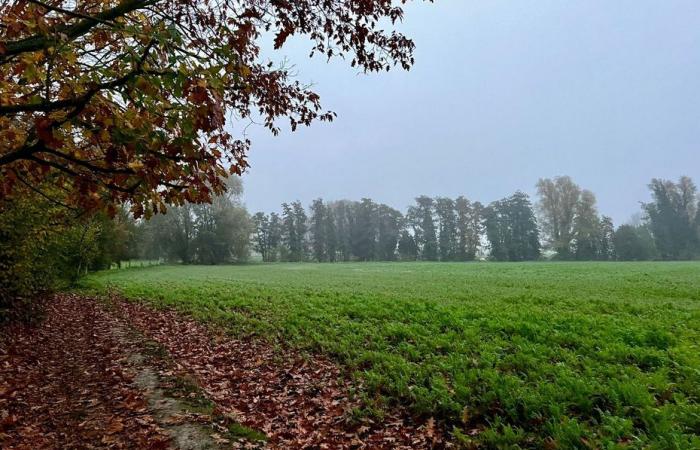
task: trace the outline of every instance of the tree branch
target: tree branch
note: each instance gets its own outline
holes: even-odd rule
[[[58,12],[73,17],[86,19],[103,23],[110,26],[114,26],[114,23],[109,21],[75,11],[66,10],[66,9],[51,5],[46,3],[39,0],[26,0],[32,3],[41,6],[46,9],[52,11]]]
[[[18,171],[11,169],[16,176],[19,181],[29,189],[36,193],[50,202],[62,207],[63,207],[76,212],[80,212],[80,210],[76,208],[70,206],[62,202],[51,197],[47,194],[32,185],[20,175]]]
[[[62,37],[67,40],[72,41],[86,34],[95,26],[106,21],[110,21],[116,19],[134,11],[156,3],[162,0],[123,0],[120,4],[110,9],[84,19],[73,25],[60,27],[54,31],[53,36],[41,35],[35,35],[18,41],[0,42],[0,48],[4,48],[0,63],[15,55],[23,53],[41,50],[51,46]]]

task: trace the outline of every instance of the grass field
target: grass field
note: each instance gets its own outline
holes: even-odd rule
[[[164,266],[93,274],[84,281],[85,288],[103,290],[114,286],[129,298],[146,298],[158,305],[174,306],[203,320],[219,322],[237,334],[251,332],[295,346],[333,355],[361,380],[368,413],[380,415],[383,408],[399,402],[416,413],[454,427],[456,441],[494,448],[700,448],[700,263],[683,263],[416,263],[280,264],[239,266]]]

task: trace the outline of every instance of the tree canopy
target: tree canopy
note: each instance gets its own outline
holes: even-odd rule
[[[277,134],[280,118],[288,121],[292,129],[319,120],[331,120],[335,115],[322,109],[318,95],[292,77],[287,67],[277,66],[261,57],[260,41],[269,35],[278,49],[293,35],[303,35],[311,41],[311,54],[346,57],[352,66],[370,72],[386,70],[395,65],[410,68],[414,46],[411,40],[394,31],[385,31],[381,26],[402,19],[404,1],[378,0],[178,0],[8,0],[0,3],[0,200],[22,189],[38,190],[48,183],[62,191],[61,201],[86,211],[107,207],[113,214],[118,204],[128,202],[137,217],[164,211],[167,205],[207,202],[225,190],[225,176],[244,172],[249,144],[242,127],[255,118]]]

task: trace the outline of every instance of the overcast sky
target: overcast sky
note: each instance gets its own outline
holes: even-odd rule
[[[592,0],[578,1],[438,0],[433,4],[416,3],[408,7],[401,29],[416,41],[416,63],[412,71],[362,75],[341,60],[308,59],[309,44],[299,40],[286,47],[275,58],[286,57],[295,64],[299,80],[314,83],[325,107],[339,114],[332,124],[320,123],[293,133],[286,130],[275,138],[258,126],[247,129],[254,143],[249,160],[252,166],[244,179],[246,204],[251,212],[279,210],[279,203],[299,199],[307,206],[317,196],[329,200],[370,198],[404,210],[416,195],[464,196],[487,203],[520,190],[534,195],[537,178],[566,174],[597,195],[600,213],[611,215],[618,224],[627,220],[649,196],[646,186],[652,177],[674,178],[687,174],[700,183],[700,0]]]

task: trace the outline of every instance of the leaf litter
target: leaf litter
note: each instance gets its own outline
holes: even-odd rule
[[[0,331],[0,447],[11,449],[68,448],[104,448],[375,449],[430,449],[451,448],[440,426],[432,419],[418,421],[401,408],[385,411],[381,419],[353,416],[352,412],[364,406],[357,395],[351,395],[356,388],[338,364],[322,355],[309,355],[290,349],[282,349],[258,338],[237,338],[171,310],[156,309],[112,296],[107,302],[72,294],[57,294],[46,306],[46,319],[36,326],[11,325]]]

